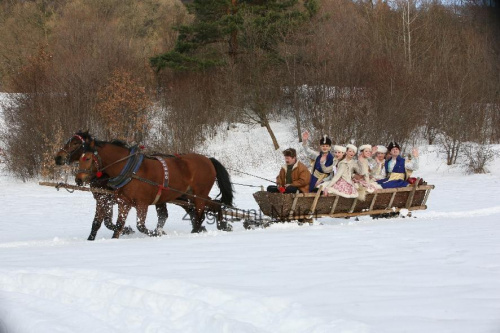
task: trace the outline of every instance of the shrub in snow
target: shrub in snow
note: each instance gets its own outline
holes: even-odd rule
[[[452,165],[456,163],[460,152],[462,152],[463,146],[463,142],[461,137],[455,136],[453,137],[442,133],[437,137],[437,141],[440,147],[441,152],[445,153],[446,157],[447,165]]]
[[[491,145],[485,144],[472,143],[468,143],[463,146],[464,163],[463,164],[467,173],[489,173],[485,166],[489,163],[492,162],[497,154],[493,149]]]

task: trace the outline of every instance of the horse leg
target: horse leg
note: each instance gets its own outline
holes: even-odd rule
[[[101,195],[102,199],[106,206],[105,207],[104,224],[106,228],[112,231],[116,231],[117,227],[113,222],[113,208],[114,200],[113,196],[109,195],[103,195],[105,194]],[[133,234],[135,231],[129,226],[124,226],[123,231],[122,229],[121,235],[126,235]]]
[[[168,212],[167,208],[166,203],[162,204],[157,204],[156,206],[156,210],[158,218],[158,223],[155,232],[161,235],[166,235],[166,232],[162,230],[164,226],[168,217]]]
[[[116,229],[113,234],[112,238],[119,238],[120,235],[124,227],[126,219],[131,208],[132,207],[128,204],[123,202],[118,201],[118,217],[116,225]]]
[[[232,231],[232,227],[224,218],[223,212],[221,208],[219,207],[217,208],[216,217],[215,215],[217,228],[219,230],[228,231]]]
[[[187,207],[184,207],[185,212],[186,210],[187,215],[189,215],[192,226],[192,230],[191,233],[198,233],[202,231],[206,231],[205,227],[200,230],[200,225],[202,224],[197,221],[199,221],[197,217],[196,210],[194,206],[191,205]],[[201,222],[203,222],[204,218],[204,215],[203,218]]]
[[[194,233],[195,223],[195,211],[194,207],[190,205],[191,206],[185,207],[183,207],[190,219],[193,229],[192,233]]]
[[[147,228],[145,224],[146,218],[147,217],[148,205],[138,205],[136,206],[137,218],[137,228],[140,232],[145,234],[149,236],[160,236],[162,235],[157,232],[157,230],[152,231],[148,229]]]
[[[105,207],[106,203],[104,201],[101,196],[93,196],[96,200],[96,207],[94,219],[92,225],[91,232],[88,238],[89,242],[95,240],[96,235],[101,226],[102,222],[105,217],[106,211]]]
[[[112,221],[113,215],[113,204],[112,197],[107,195],[102,195],[100,196],[102,204],[101,206],[104,211],[105,211],[104,218],[104,224],[106,228],[112,231],[115,231],[117,227],[116,226]]]
[[[192,233],[198,233],[206,231],[206,228],[202,226],[203,222],[205,218],[205,203],[203,200],[199,199],[195,199],[195,207],[194,207],[192,224],[193,226]]]

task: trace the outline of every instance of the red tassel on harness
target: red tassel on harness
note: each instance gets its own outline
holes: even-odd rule
[[[286,187],[279,187],[278,189],[280,193],[284,193],[286,189],[284,188]]]
[[[101,178],[103,174],[101,171],[99,171],[96,173],[96,177],[98,178]]]

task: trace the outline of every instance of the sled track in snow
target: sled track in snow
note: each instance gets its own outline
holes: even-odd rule
[[[476,217],[485,217],[493,215],[500,214],[500,205],[487,208],[453,212],[444,212],[426,211],[418,212],[418,220],[432,220],[444,218],[449,219],[456,219]],[[0,243],[0,248],[44,247],[52,247],[73,245],[80,244],[89,244],[88,241],[74,237],[70,238],[63,238],[55,237],[54,239],[48,240],[38,240]],[[231,234],[221,231],[211,231],[201,234],[179,233],[175,232],[167,235],[159,239],[182,238],[211,237],[231,237]],[[119,241],[131,241],[143,239],[149,241],[149,237],[142,237],[133,236]],[[289,227],[283,227],[279,224],[277,224],[275,229],[291,230]],[[103,242],[116,241],[103,238],[95,241],[95,243]],[[341,225],[344,226],[354,225],[357,222]],[[236,233],[241,232],[248,232],[246,231],[235,231]],[[398,219],[392,219],[393,222]],[[168,233],[168,225],[166,229]]]
[[[328,322],[307,314],[304,308],[298,304],[281,299],[236,291],[226,291],[194,284],[178,280],[161,280],[136,276],[132,279],[95,271],[86,271],[68,272],[57,270],[44,272],[19,271],[15,272],[0,272],[0,317],[5,321],[0,326],[10,332],[38,332],[46,328],[50,331],[69,330],[78,333],[78,327],[88,328],[90,322],[95,328],[94,332],[126,332],[130,331],[165,332],[199,332],[203,331],[232,332],[334,332],[347,330],[353,332],[366,332],[365,324],[340,320]],[[31,322],[27,320],[31,312],[41,308],[45,309],[46,322]],[[79,326],[80,321],[86,325]]]
[[[425,219],[450,218],[455,219],[475,217],[484,217],[493,215],[500,214],[500,206],[495,206],[487,208],[470,210],[465,211],[449,212],[443,212],[427,211],[418,213],[418,218]]]

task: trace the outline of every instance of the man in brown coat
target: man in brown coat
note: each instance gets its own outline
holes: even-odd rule
[[[285,158],[285,165],[281,169],[276,182],[278,186],[269,186],[266,191],[271,192],[294,193],[298,190],[303,193],[309,193],[309,184],[311,175],[307,167],[301,162],[297,160],[296,149],[290,148],[282,152]]]

